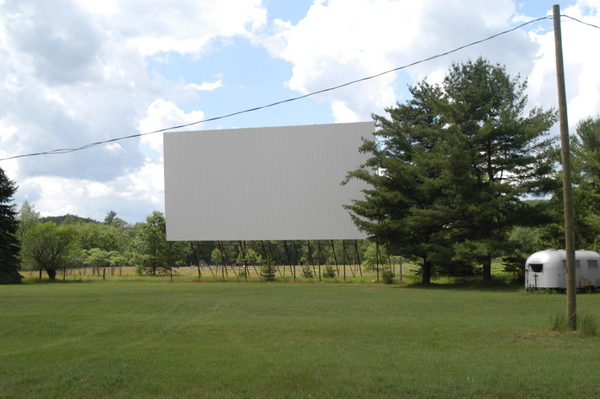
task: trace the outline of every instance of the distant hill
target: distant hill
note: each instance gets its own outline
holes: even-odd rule
[[[51,216],[41,217],[40,220],[42,223],[49,222],[53,222],[58,225],[66,224],[87,223],[100,223],[100,222],[90,218],[86,218],[69,214],[61,216]]]

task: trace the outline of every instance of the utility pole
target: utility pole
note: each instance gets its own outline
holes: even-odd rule
[[[563,196],[565,239],[566,260],[567,274],[567,310],[568,326],[571,331],[577,330],[576,305],[575,269],[574,228],[574,214],[571,183],[571,174],[569,140],[568,122],[562,47],[561,27],[560,16],[560,9],[559,5],[553,5],[553,14],[555,45],[557,79],[561,145],[563,184]]]

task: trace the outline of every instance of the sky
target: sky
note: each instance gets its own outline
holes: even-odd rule
[[[0,141],[0,158],[71,147],[194,122],[294,97],[405,65],[511,28],[529,20],[551,14],[553,4],[560,3],[561,13],[600,26],[600,0],[497,0],[491,1],[469,0],[107,0],[0,0]],[[221,129],[369,121],[372,114],[385,114],[385,108],[410,100],[408,87],[424,79],[439,83],[452,64],[482,57],[506,66],[508,73],[528,80],[529,107],[557,108],[554,47],[552,20],[543,20],[487,42],[396,72],[340,89],[270,108],[192,126],[186,130]],[[129,223],[142,221],[155,210],[164,211],[162,133],[123,140],[67,154],[34,156],[0,161],[0,166],[19,187],[14,198],[17,209],[26,200],[44,216],[71,214],[102,220],[110,210]],[[600,30],[563,17],[562,30],[570,130],[583,118],[600,116]]]

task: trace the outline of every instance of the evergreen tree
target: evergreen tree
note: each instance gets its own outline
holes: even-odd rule
[[[578,124],[576,131],[576,136],[573,140],[573,176],[575,204],[576,228],[578,232],[578,242],[579,248],[587,248],[600,250],[600,118],[588,118]]]
[[[19,261],[18,257],[19,251],[19,242],[17,238],[18,224],[16,217],[16,212],[14,208],[14,204],[11,204],[16,188],[15,184],[7,178],[3,170],[0,167],[0,283],[17,283],[21,281],[22,277],[18,272],[19,266]]]
[[[276,280],[276,274],[277,270],[275,266],[271,261],[267,261],[261,268],[260,276],[263,281],[271,282]]]
[[[576,248],[600,251],[600,118],[587,118],[579,123],[576,129],[576,134],[571,137],[572,180],[575,223],[575,240]],[[562,186],[558,186],[550,202],[553,211],[554,223],[544,228],[544,238],[550,243],[550,247],[560,248],[564,246],[564,230]]]
[[[554,171],[554,139],[548,136],[550,127],[556,122],[556,113],[535,108],[525,115],[527,99],[525,93],[526,83],[510,77],[503,67],[479,60],[461,65],[454,65],[443,83],[444,93],[444,112],[446,123],[453,132],[462,151],[466,168],[461,174],[462,179],[456,185],[457,200],[456,207],[460,216],[455,225],[464,232],[457,236],[462,241],[456,245],[457,258],[481,264],[484,280],[491,279],[491,259],[500,255],[506,250],[507,237],[513,226],[538,223],[543,217],[543,207],[531,207],[524,201],[525,197],[543,195],[552,191],[556,183]]]
[[[453,269],[455,264],[477,263],[482,266],[484,279],[490,279],[491,259],[503,250],[502,244],[511,227],[531,220],[537,209],[523,205],[523,196],[547,193],[553,186],[552,139],[545,137],[556,119],[555,112],[535,109],[523,116],[526,104],[525,83],[509,77],[503,67],[479,60],[459,65],[453,65],[442,83],[433,85],[424,81],[409,89],[413,99],[386,110],[390,117],[374,116],[377,129],[374,140],[365,140],[360,150],[371,155],[363,167],[349,173],[348,178],[358,178],[373,186],[365,192],[365,198],[348,206],[358,227],[394,251],[410,258],[420,258],[422,269],[422,282],[428,284],[435,266]]]

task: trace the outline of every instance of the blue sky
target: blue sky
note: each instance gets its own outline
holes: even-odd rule
[[[499,32],[549,13],[555,1],[513,0],[426,0],[409,2],[397,0],[173,0],[169,1],[119,0],[56,0],[50,3],[31,0],[0,0],[0,110],[0,158],[40,151],[64,148],[201,120],[297,96],[397,67]],[[100,146],[70,154],[21,158],[0,162],[0,166],[20,186],[15,198],[17,205],[27,200],[44,215],[76,214],[101,220],[110,209],[129,222],[141,221],[154,210],[164,210],[162,136],[157,134]],[[193,130],[364,121],[373,113],[383,114],[384,108],[408,99],[407,87],[422,79],[437,83],[452,64],[481,56],[505,65],[508,71],[528,79],[529,106],[556,107],[552,21],[542,21],[499,38],[412,68],[335,91],[268,109],[194,126]],[[583,118],[598,115],[600,107],[600,55],[588,47],[600,39],[600,30],[564,20],[563,30],[571,127]],[[563,13],[600,26],[600,0],[559,1]]]

